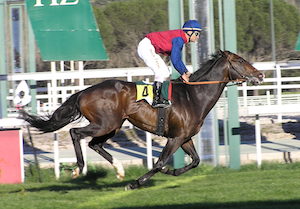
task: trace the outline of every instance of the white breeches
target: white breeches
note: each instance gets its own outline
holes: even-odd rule
[[[145,63],[154,73],[154,80],[157,81],[162,82],[168,79],[170,75],[170,71],[168,67],[165,63],[163,59],[157,54],[156,55],[155,49],[151,42],[148,38],[143,38],[140,42],[137,49],[138,54],[140,57]]]

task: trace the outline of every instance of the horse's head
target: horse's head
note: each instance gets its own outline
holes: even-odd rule
[[[231,52],[227,51],[220,51],[226,58],[229,64],[229,72],[228,70],[229,75],[228,75],[230,80],[241,79],[245,79],[254,85],[258,85],[263,82],[264,74],[259,71],[251,65],[251,64],[241,57]]]

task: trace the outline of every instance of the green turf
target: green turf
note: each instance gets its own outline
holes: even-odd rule
[[[240,171],[233,171],[226,168],[213,168],[206,166],[202,166],[184,175],[177,177],[168,176],[161,174],[156,175],[146,186],[140,189],[132,191],[124,191],[124,186],[131,181],[145,172],[145,168],[133,167],[127,170],[127,177],[122,183],[116,179],[112,170],[102,168],[94,167],[89,168],[89,174],[85,177],[73,180],[68,177],[68,171],[65,171],[65,176],[59,181],[55,181],[52,170],[43,170],[41,177],[42,182],[40,184],[36,169],[27,170],[27,180],[24,184],[16,185],[0,185],[0,209],[53,209],[92,209],[97,208],[106,209],[110,208],[117,209],[186,209],[209,208],[236,209],[240,208],[247,209],[279,209],[300,208],[300,163],[294,164],[264,164],[261,169],[256,169],[254,165],[243,166]]]

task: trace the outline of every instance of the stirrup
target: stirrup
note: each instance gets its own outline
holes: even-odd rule
[[[154,100],[152,104],[152,107],[157,108],[166,108],[170,106],[170,105],[169,101],[164,99],[164,97],[163,99],[161,94],[162,86],[162,82],[160,82],[156,81],[155,83],[154,81],[154,96],[155,94]]]

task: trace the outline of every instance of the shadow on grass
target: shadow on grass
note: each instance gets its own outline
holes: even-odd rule
[[[52,169],[41,169],[42,173],[42,182],[37,181],[38,176],[37,173],[37,169],[33,166],[34,173],[26,172],[28,175],[26,184],[39,183],[33,188],[26,188],[26,191],[32,192],[47,191],[52,191],[65,193],[69,191],[74,191],[78,190],[87,189],[101,191],[109,191],[115,188],[125,189],[126,185],[135,181],[135,179],[147,172],[146,168],[138,166],[131,166],[126,169],[126,179],[122,181],[116,178],[114,170],[106,168],[99,166],[90,167],[86,175],[79,176],[78,178],[74,179],[70,178],[74,166],[65,166],[60,179],[56,181]],[[144,187],[154,186],[154,180],[150,180]],[[12,193],[17,193],[21,191],[19,190],[15,191],[10,192]]]
[[[300,200],[296,200],[278,201],[275,200],[271,201],[257,201],[226,203],[203,203],[181,204],[171,204],[167,205],[149,206],[128,207],[124,207],[114,208],[115,209],[165,209],[275,209],[300,208]]]
[[[113,172],[106,169],[97,168],[96,170],[89,170],[87,175],[78,177],[79,178],[73,179],[66,177],[62,177],[60,181],[47,182],[50,184],[45,185],[41,184],[40,187],[29,188],[25,190],[31,192],[48,191],[52,191],[66,193],[69,191],[73,191],[85,189],[95,190],[102,191],[108,191],[113,190],[113,188],[123,187],[125,189],[126,185],[135,181],[135,178],[139,176],[139,174],[135,177],[131,175],[128,179],[121,181],[116,178]],[[144,187],[150,187],[155,185],[155,181],[150,179]],[[10,193],[16,193],[21,191],[15,191]],[[111,180],[109,183],[109,178]]]
[[[134,180],[123,181],[121,182],[116,182],[108,184],[107,182],[105,183],[100,183],[95,181],[95,184],[91,181],[82,181],[76,180],[76,184],[75,182],[71,182],[71,184],[59,184],[39,187],[26,189],[26,191],[30,192],[51,191],[63,193],[68,193],[69,191],[73,191],[87,189],[91,190],[104,191],[110,191],[114,189],[112,188],[124,188],[123,190],[125,190],[126,185],[133,182]],[[153,180],[149,180],[149,181],[143,188],[151,187],[155,185],[154,181]],[[19,190],[17,191],[9,192],[11,193],[17,193],[21,191]]]

